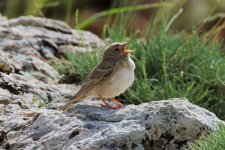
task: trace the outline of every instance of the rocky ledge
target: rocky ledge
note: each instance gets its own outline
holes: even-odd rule
[[[138,105],[129,105],[117,110],[113,110],[99,107],[99,100],[85,100],[77,104],[70,110],[66,112],[61,112],[57,110],[64,102],[63,96],[76,89],[76,86],[71,84],[62,84],[60,81],[61,77],[55,69],[49,64],[49,60],[62,58],[68,50],[75,54],[95,49],[101,49],[103,42],[96,36],[89,32],[73,30],[63,22],[48,19],[31,17],[24,17],[8,20],[7,18],[0,16],[0,122],[0,149],[25,150],[57,150],[66,149],[70,150],[79,149],[85,150],[130,149],[139,150],[148,149],[157,150],[166,149],[170,150],[179,149],[188,149],[188,144],[194,142],[200,135],[207,134],[212,131],[217,129],[220,120],[212,113],[205,109],[192,104],[185,99],[172,99],[146,103]]]
[[[114,110],[98,107],[98,101],[92,100],[93,101],[87,100],[76,105],[74,108],[67,112],[60,112],[57,110],[42,108],[35,108],[25,109],[16,104],[1,105],[0,112],[2,117],[0,121],[5,138],[6,138],[4,143],[5,147],[15,150],[27,150],[64,149],[73,150],[77,149],[88,150],[99,150],[114,149],[118,150],[127,149],[141,150],[148,149],[157,150],[166,149],[170,150],[181,149],[188,149],[188,145],[196,140],[200,135],[207,134],[211,131],[215,130],[220,120],[212,113],[202,108],[192,104],[185,99],[171,99],[145,103],[135,106],[136,105],[129,105],[117,110]]]

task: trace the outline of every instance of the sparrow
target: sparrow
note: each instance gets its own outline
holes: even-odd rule
[[[96,66],[87,77],[81,86],[80,90],[69,100],[67,104],[59,110],[64,111],[71,107],[74,104],[79,102],[85,98],[90,97],[98,97],[103,103],[101,106],[114,109],[117,109],[123,106],[119,101],[114,98],[124,92],[131,86],[134,81],[134,77],[135,64],[131,58],[130,57],[130,53],[134,51],[128,50],[127,47],[128,47],[128,43],[124,43],[116,42],[109,45],[104,49],[102,61],[98,64]],[[113,106],[112,108],[105,100],[110,98],[115,104],[114,108]]]

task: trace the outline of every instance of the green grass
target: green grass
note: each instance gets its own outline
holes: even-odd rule
[[[201,136],[199,140],[194,144],[191,145],[191,150],[224,150],[225,148],[225,125],[220,125],[220,126],[219,130],[215,131],[216,132],[211,133],[207,136]]]
[[[102,56],[101,56],[99,51],[94,52],[82,53],[75,55],[68,51],[67,55],[65,60],[59,59],[50,61],[50,64],[53,65],[60,74],[63,75],[61,82],[65,83],[69,83],[73,82],[77,83],[81,83],[85,78],[101,59]],[[72,78],[74,79],[71,79]]]

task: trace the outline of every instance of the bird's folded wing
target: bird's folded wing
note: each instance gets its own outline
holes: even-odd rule
[[[116,62],[110,61],[110,62],[103,61],[97,65],[88,76],[84,82],[83,81],[82,88],[80,90],[84,91],[92,87],[96,84],[103,80],[108,78],[109,76],[115,72],[118,67],[117,68],[118,63]]]

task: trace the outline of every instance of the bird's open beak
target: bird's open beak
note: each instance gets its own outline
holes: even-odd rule
[[[132,50],[124,50],[125,53],[132,53],[134,51]]]
[[[126,43],[125,42],[124,47],[122,54],[126,55],[133,52],[133,50],[129,50],[127,49],[128,47],[128,43]]]

